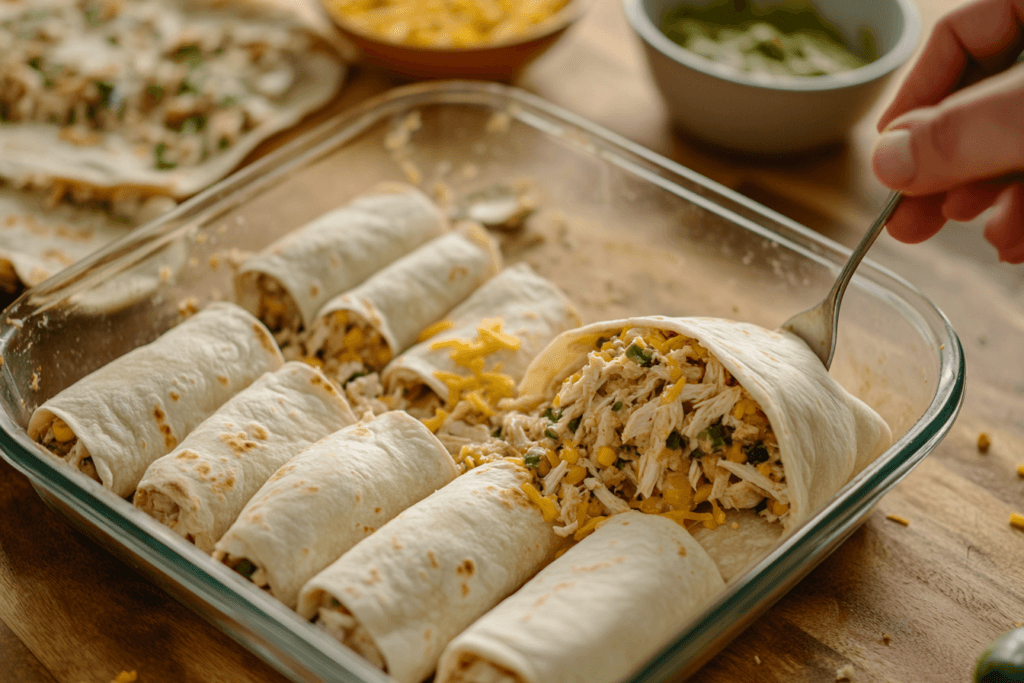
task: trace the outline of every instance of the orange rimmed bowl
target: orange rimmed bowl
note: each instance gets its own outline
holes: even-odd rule
[[[361,61],[405,80],[442,79],[473,79],[511,82],[533,61],[556,43],[574,23],[584,15],[593,0],[571,0],[557,12],[522,35],[502,41],[474,46],[448,47],[431,47],[407,45],[393,42],[355,27],[350,20],[337,9],[331,0],[320,0],[336,27],[361,53]]]

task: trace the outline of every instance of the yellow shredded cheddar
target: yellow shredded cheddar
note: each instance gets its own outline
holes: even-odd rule
[[[56,440],[61,443],[66,443],[75,437],[74,433],[68,425],[60,418],[55,418],[52,424],[53,435]]]
[[[419,333],[417,340],[419,344],[442,332],[449,330],[454,326],[454,322],[450,320],[440,320],[430,325]]]
[[[1024,464],[1017,466],[1017,472],[1018,476],[1024,478]]]
[[[522,484],[522,489],[532,503],[540,509],[545,521],[550,522],[554,521],[557,516],[557,511],[554,503],[551,499],[541,496],[538,490],[527,482]]]
[[[1024,515],[1013,513],[1010,517],[1009,521],[1010,525],[1016,528],[1024,530]]]
[[[886,515],[886,519],[893,521],[901,525],[905,526],[909,526],[910,522],[906,518],[899,515],[893,514]]]
[[[575,532],[573,538],[577,541],[581,540],[594,531],[595,531],[599,524],[608,518],[605,516],[596,516],[587,520],[587,522]]]
[[[678,400],[681,393],[687,382],[685,377],[681,377],[675,384],[662,394],[661,402],[664,406]]]
[[[423,420],[424,425],[433,433],[436,433],[437,431],[442,425],[445,419],[449,416],[448,412],[441,408],[438,408],[435,413],[435,417]]]

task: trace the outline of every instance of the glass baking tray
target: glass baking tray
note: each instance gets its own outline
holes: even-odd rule
[[[293,681],[388,681],[387,677],[280,604],[93,481],[35,449],[24,429],[33,408],[86,374],[173,326],[185,309],[230,296],[231,261],[384,181],[414,181],[441,198],[458,198],[495,184],[524,183],[539,205],[524,230],[501,237],[508,263],[525,260],[565,289],[588,321],[638,314],[709,315],[742,319],[772,327],[821,298],[849,250],[695,173],[520,90],[494,84],[449,82],[402,87],[342,114],[21,296],[0,322],[2,456],[29,478],[41,496],[74,524]],[[833,377],[881,413],[893,429],[895,444],[837,494],[833,500],[766,555],[649,661],[640,663],[632,681],[677,680],[695,671],[844,541],[883,496],[933,449],[950,427],[961,405],[966,374],[961,346],[947,319],[923,295],[897,276],[869,262],[862,265],[845,297]]]

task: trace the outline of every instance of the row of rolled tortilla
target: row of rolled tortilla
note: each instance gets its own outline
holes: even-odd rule
[[[726,525],[690,532],[667,518],[635,512],[613,515],[589,536],[556,558],[565,547],[520,488],[530,475],[513,462],[499,461],[478,467],[398,515],[307,582],[298,595],[297,610],[402,683],[416,683],[435,671],[437,681],[467,683],[566,681],[609,682],[621,679],[678,633],[736,577],[778,542],[783,526],[769,523],[751,511],[730,512]],[[694,337],[717,358],[754,397],[770,419],[778,439],[794,512],[789,529],[808,519],[817,508],[890,443],[889,429],[877,414],[834,382],[814,355],[794,336],[732,321],[651,317],[593,325],[560,335],[531,364],[522,383],[522,394],[551,398],[563,378],[581,368],[590,347],[576,342],[629,327],[650,327]]]

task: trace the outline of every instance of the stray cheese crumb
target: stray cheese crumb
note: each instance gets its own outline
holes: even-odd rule
[[[987,433],[981,432],[978,437],[977,444],[977,448],[980,454],[987,454],[991,445],[991,440]]]
[[[1017,472],[1018,476],[1024,478],[1024,464],[1017,466]]]
[[[893,521],[904,526],[909,526],[910,523],[909,520],[899,515],[893,514],[886,515],[886,519]]]
[[[883,644],[887,645],[886,646],[890,645],[892,640],[892,636],[886,633],[883,633],[882,638]]]
[[[1014,513],[1011,514],[1009,522],[1011,526],[1024,530],[1024,515]]]
[[[123,671],[114,678],[111,683],[135,683],[137,680],[137,672],[134,670],[129,672]]]
[[[854,668],[852,664],[848,664],[836,671],[836,681],[854,681],[853,677],[855,672]]]
[[[759,656],[755,655],[754,658],[754,660],[755,664],[760,665],[762,662]]]

